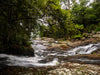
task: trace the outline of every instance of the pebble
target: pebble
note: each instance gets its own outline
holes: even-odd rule
[[[68,64],[67,67],[62,66],[65,65],[63,64],[65,63],[61,64],[61,66],[60,66],[54,70],[49,71],[49,75],[100,75],[99,73],[100,71],[100,66],[88,64],[84,64],[72,63],[68,62],[67,64]],[[68,66],[73,67],[74,65],[74,68],[69,68]]]

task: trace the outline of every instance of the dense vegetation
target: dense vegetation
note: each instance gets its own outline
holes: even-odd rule
[[[34,15],[38,12],[38,11],[32,9],[36,8],[32,6],[34,5],[31,4],[31,1],[25,0],[9,0],[3,1],[5,0],[0,0],[0,52],[3,52],[17,54],[23,54],[27,55],[30,50],[32,55],[32,53],[29,40],[30,38],[30,33],[33,29],[35,24],[36,24],[36,20],[34,20],[38,17]],[[36,13],[34,13],[35,11]]]
[[[17,53],[23,52],[23,50],[27,52],[27,51],[31,50],[31,44],[30,42],[31,32],[35,32],[38,27],[39,27],[40,33],[41,36],[44,37],[63,38],[67,39],[68,38],[73,38],[85,36],[83,34],[83,32],[91,32],[92,30],[99,31],[100,31],[100,4],[99,0],[97,0],[93,3],[87,6],[88,2],[88,0],[79,0],[80,3],[75,2],[75,0],[71,0],[73,2],[71,3],[70,4],[70,0],[8,0],[4,1],[5,0],[0,0],[0,52],[7,52],[7,53],[11,52],[16,54]],[[48,17],[46,20],[48,24],[48,26],[46,26],[43,24],[38,23],[38,20],[44,17]],[[61,9],[60,1],[67,1],[67,8],[65,9]]]
[[[53,0],[52,3],[53,4],[50,4],[50,1],[49,4],[50,6],[51,5],[51,7],[49,6],[49,9],[48,13],[50,13],[47,15],[52,16],[53,20],[51,19],[49,19],[47,20],[49,24],[48,26],[40,26],[42,27],[41,30],[43,27],[42,33],[45,33],[41,35],[44,36],[49,37],[60,38],[64,38],[66,39],[71,38],[75,38],[79,37],[80,38],[84,36],[83,33],[84,32],[100,31],[100,14],[99,16],[100,10],[100,4],[99,0],[94,1],[93,3],[89,3],[90,0],[79,0],[79,3],[76,2],[76,0],[62,0],[68,3],[67,4],[66,6],[68,7],[65,9],[61,9],[61,6],[60,8],[58,3],[57,5]],[[59,4],[59,0],[55,0],[58,1]],[[72,1],[72,3],[69,2]],[[50,11],[51,10],[53,11]]]

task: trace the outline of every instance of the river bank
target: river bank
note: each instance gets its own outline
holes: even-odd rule
[[[86,64],[81,64],[68,62],[67,63],[63,63],[56,66],[52,66],[44,67],[37,68],[29,67],[31,68],[19,67],[8,67],[4,69],[0,70],[0,75],[100,75],[100,66],[96,65]]]

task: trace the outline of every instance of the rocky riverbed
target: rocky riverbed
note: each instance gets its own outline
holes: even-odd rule
[[[100,66],[96,65],[84,64],[72,63],[69,62],[62,64],[57,68],[48,72],[50,73],[47,75],[100,75]]]
[[[33,45],[31,46],[34,48],[35,52],[35,57],[29,57],[27,56],[23,57],[10,55],[4,54],[0,54],[0,75],[100,75],[100,56],[100,44],[98,40],[100,39],[96,38],[93,38],[84,40],[79,40],[75,41],[71,40],[63,41],[59,40],[55,40],[52,38],[37,38]]]

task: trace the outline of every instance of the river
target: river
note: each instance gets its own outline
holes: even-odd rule
[[[2,65],[7,66],[17,66],[32,67],[41,67],[50,66],[54,66],[58,64],[63,62],[67,62],[67,60],[63,59],[69,56],[77,55],[82,54],[91,54],[91,53],[99,48],[100,48],[100,43],[92,43],[87,45],[75,47],[75,48],[68,50],[47,50],[47,46],[44,45],[47,44],[51,44],[49,43],[42,43],[42,44],[38,42],[42,42],[43,41],[36,40],[35,40],[33,45],[32,43],[32,47],[33,47],[35,51],[35,55],[34,57],[24,56],[17,56],[5,54],[0,54],[0,68],[1,68],[4,66]],[[86,62],[90,60],[85,59],[82,60],[81,58],[76,60],[85,61],[86,61]],[[91,60],[90,61],[94,62],[92,61],[96,62],[96,61],[100,63],[100,60]]]

